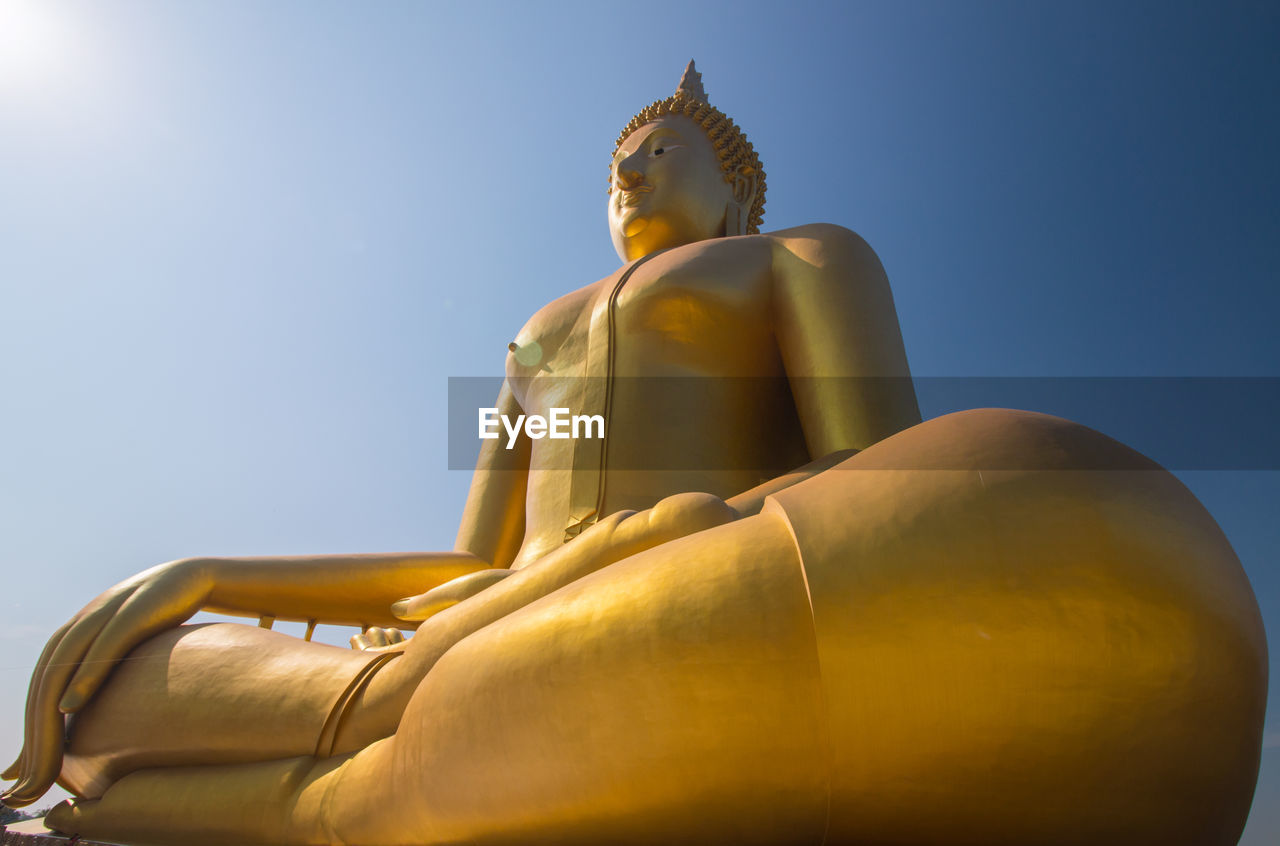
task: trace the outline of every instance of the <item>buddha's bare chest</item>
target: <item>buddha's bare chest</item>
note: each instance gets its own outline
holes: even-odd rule
[[[770,269],[767,253],[745,249],[709,249],[686,255],[660,255],[639,268],[617,295],[615,312],[614,367],[617,376],[696,375],[756,375],[766,344],[771,354]],[[739,246],[731,241],[725,247]]]
[[[576,379],[681,376],[775,376],[780,366],[772,334],[770,301],[772,265],[768,245],[750,238],[690,245],[661,253],[637,266],[626,279],[622,271],[548,305],[532,318],[516,338],[517,352],[508,360],[508,374],[526,409],[552,406],[572,391],[571,382]]]

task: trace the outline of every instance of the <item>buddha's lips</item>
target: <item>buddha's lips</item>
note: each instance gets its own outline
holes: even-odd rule
[[[636,205],[640,200],[640,195],[652,192],[652,186],[640,186],[633,188],[621,191],[620,205],[627,207]]]

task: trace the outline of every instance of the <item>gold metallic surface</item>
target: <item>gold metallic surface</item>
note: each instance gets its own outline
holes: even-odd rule
[[[705,95],[691,67],[677,96],[703,105],[660,109],[624,131],[614,158],[608,216],[623,268],[540,309],[514,338],[498,408],[508,414],[605,408],[605,442],[520,438],[514,450],[485,441],[453,552],[254,559],[188,559],[158,566],[104,593],[53,636],[33,676],[11,804],[33,802],[55,779],[82,798],[48,815],[56,829],[133,844],[724,843],[1067,844],[1236,843],[1256,780],[1266,689],[1266,645],[1256,602],[1238,561],[1213,519],[1172,475],[1120,444],[1074,423],[1030,412],[982,409],[921,423],[887,279],[872,249],[848,229],[824,224],[746,235],[762,204],[763,170],[723,167],[726,132],[706,134]],[[256,618],[348,623],[363,629],[347,651],[245,624],[180,625],[202,607]],[[645,412],[671,401],[673,378],[715,385],[661,426]],[[412,639],[396,641],[395,625],[417,628]]]

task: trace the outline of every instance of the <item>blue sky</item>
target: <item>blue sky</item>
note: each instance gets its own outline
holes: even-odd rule
[[[538,306],[617,267],[604,220],[607,162],[616,133],[641,106],[670,94],[688,58],[697,58],[711,100],[743,125],[769,173],[765,229],[829,220],[859,231],[878,252],[891,278],[912,370],[919,376],[1280,376],[1276,331],[1280,236],[1280,13],[1274,3],[1103,2],[563,4],[21,2],[0,0],[0,363],[3,440],[0,525],[6,581],[0,641],[8,684],[0,698],[0,756],[17,753],[24,681],[47,633],[100,590],[153,563],[188,555],[436,549],[451,546],[469,475],[447,469],[444,402],[447,377],[499,374],[508,340]],[[1270,632],[1280,631],[1280,582],[1275,573],[1280,474],[1273,470],[1180,472],[1225,528],[1251,577]],[[1280,709],[1273,695],[1260,786],[1244,844],[1274,843],[1280,834]],[[1275,398],[1212,421],[1210,443],[1261,437]],[[1126,439],[1140,449],[1187,424],[1176,415],[1158,413]],[[1080,419],[1106,416],[1085,402]]]

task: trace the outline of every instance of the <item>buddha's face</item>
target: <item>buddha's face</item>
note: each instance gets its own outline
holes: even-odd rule
[[[719,160],[709,138],[698,124],[684,115],[668,115],[641,126],[625,140],[614,156],[612,167],[612,192],[609,199],[609,221],[614,246],[624,263],[654,251],[725,235],[726,209],[735,201],[733,185],[726,181]]]

